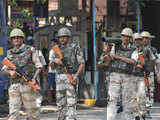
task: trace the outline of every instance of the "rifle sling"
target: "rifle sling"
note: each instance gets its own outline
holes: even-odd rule
[[[139,59],[141,64],[140,63],[141,69],[145,70],[144,71],[144,79],[146,87],[149,88],[150,84],[148,78],[147,79],[147,74],[144,67],[145,62],[143,57],[142,53],[139,53],[138,56]]]

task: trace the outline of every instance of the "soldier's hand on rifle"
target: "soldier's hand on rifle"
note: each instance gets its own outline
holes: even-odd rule
[[[62,63],[60,59],[59,58],[55,58],[53,61],[54,63],[58,65],[62,65]]]
[[[9,72],[10,76],[15,77],[19,76],[18,75],[16,71],[10,70]]]
[[[71,84],[75,85],[77,83],[78,75],[79,74],[74,74],[73,76],[73,80],[69,82],[71,82]]]
[[[110,55],[106,55],[108,56],[104,56],[104,60],[108,63],[106,64],[103,65],[106,66],[112,65],[110,64],[112,59]]]
[[[55,69],[56,67],[56,63],[52,61],[49,65],[51,68],[51,69]]]
[[[75,81],[76,82],[78,78],[78,74],[74,74],[73,77],[73,81]]]
[[[32,77],[32,81],[35,85],[36,84],[36,80],[33,78]]]

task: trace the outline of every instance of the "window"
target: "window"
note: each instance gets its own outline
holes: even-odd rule
[[[49,11],[56,10],[58,10],[58,6],[59,0],[49,0],[49,5],[48,3],[49,7]]]

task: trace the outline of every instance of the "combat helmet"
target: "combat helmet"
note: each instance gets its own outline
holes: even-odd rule
[[[10,38],[20,36],[18,37],[23,37],[24,39],[25,36],[22,30],[18,28],[14,28],[11,32],[10,34]]]
[[[124,28],[121,33],[121,35],[125,35],[131,37],[132,37],[133,33],[132,29],[130,28]]]
[[[141,40],[142,38],[140,34],[138,33],[134,33],[133,36],[133,40],[137,39]]]
[[[144,31],[141,33],[141,37],[151,38],[151,36],[149,32],[145,31]]]
[[[60,29],[59,29],[58,33],[58,37],[65,36],[69,36],[70,37],[71,36],[71,32],[68,28],[64,27]]]

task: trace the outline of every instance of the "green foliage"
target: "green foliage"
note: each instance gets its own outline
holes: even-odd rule
[[[22,20],[18,19],[14,19],[13,21],[12,19],[12,23],[10,27],[13,28],[21,28],[19,29],[23,28],[23,24]]]
[[[12,28],[10,29],[15,28],[23,28],[23,23],[26,22],[26,23],[34,20],[33,16],[32,16],[30,11],[28,10],[30,9],[24,9],[20,12],[20,16],[18,18],[14,18],[14,20],[12,17],[12,23],[10,27]]]
[[[145,7],[145,3],[143,1],[139,2],[139,4],[140,8],[144,8]]]
[[[13,7],[17,7],[18,6],[17,1],[18,0],[11,0],[10,5]],[[34,0],[38,3],[42,3],[43,4],[48,0]]]
[[[22,17],[26,18],[24,17],[30,17],[31,13],[30,13],[29,9],[24,9],[21,11]]]
[[[13,7],[17,7],[18,5],[16,0],[11,0],[10,5]]]
[[[137,8],[138,4],[140,8],[144,8],[145,6],[145,1],[148,1],[146,0],[141,1],[137,2],[136,0],[128,0],[128,9],[131,10],[135,10]]]
[[[128,8],[129,10],[133,10],[136,9],[137,6],[136,1],[137,0],[128,0]]]
[[[40,2],[43,4],[48,0],[36,0],[37,3],[41,3]]]
[[[11,26],[7,26],[7,32],[8,36],[13,28],[18,28],[22,29],[23,27],[22,22],[18,19],[14,20],[13,19]]]

